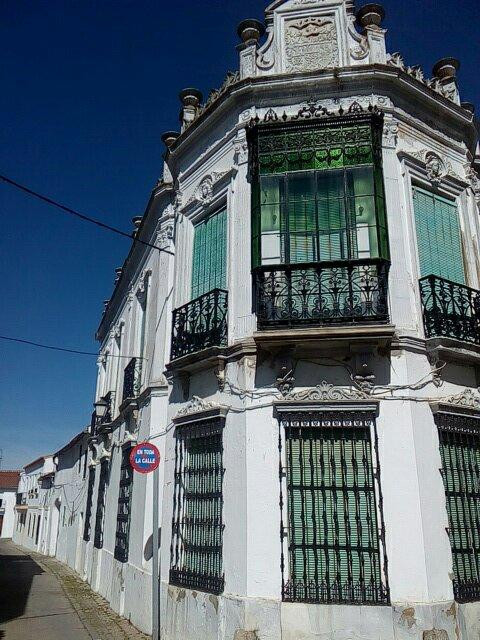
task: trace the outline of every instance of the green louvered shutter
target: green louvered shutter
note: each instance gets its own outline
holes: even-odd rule
[[[465,284],[465,278],[461,237],[457,207],[455,203],[419,188],[415,187],[413,195],[421,278],[431,274],[461,284]]]
[[[216,288],[226,289],[226,257],[227,235],[227,210],[221,210],[195,226],[194,235],[193,260],[192,283],[192,299],[196,298]]]

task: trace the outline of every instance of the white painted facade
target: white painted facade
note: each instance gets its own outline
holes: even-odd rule
[[[16,489],[11,486],[7,486],[10,481],[6,482],[4,480],[7,476],[11,476],[16,472],[0,472],[0,519],[1,523],[0,530],[0,538],[8,539],[12,538],[14,529],[15,517],[16,493]]]
[[[363,29],[355,25],[353,0],[277,0],[266,9],[266,41],[259,45],[260,27],[243,24],[239,69],[202,107],[195,94],[184,92],[182,134],[165,134],[167,148],[163,178],[154,188],[136,237],[159,247],[160,251],[135,243],[122,269],[118,270],[114,293],[105,310],[97,336],[101,344],[96,401],[108,396],[110,414],[93,429],[86,478],[64,478],[72,486],[83,484],[85,501],[69,538],[58,537],[56,555],[69,564],[122,615],[147,634],[151,629],[152,508],[158,508],[161,525],[161,640],[407,640],[469,640],[480,635],[480,602],[456,603],[452,581],[454,574],[439,442],[438,413],[468,421],[480,420],[479,345],[447,335],[428,339],[424,326],[419,281],[421,276],[412,187],[430,191],[457,205],[467,286],[480,289],[479,152],[471,108],[462,104],[454,72],[428,81],[419,68],[406,65],[399,54],[387,55],[380,15],[363,15]],[[381,154],[389,238],[388,321],[354,326],[350,323],[262,329],[252,303],[252,131],[276,124],[318,123],[373,112],[383,119]],[[286,601],[281,588],[292,574],[286,531],[288,527],[287,446],[283,417],[287,411],[313,413],[371,412],[376,418],[376,434],[371,430],[382,583],[389,595],[383,606]],[[170,573],[177,541],[172,539],[178,459],[178,433],[210,420],[222,419],[222,569],[223,587],[218,594],[173,583]],[[224,207],[227,211],[226,289],[228,293],[228,343],[171,358],[172,311],[191,301],[194,225]],[[133,475],[127,560],[118,560],[116,534],[123,450],[148,439],[161,450],[160,504],[152,505],[152,476]],[[125,396],[125,367],[136,357],[134,384]],[[89,477],[93,478],[89,533],[85,532]],[[103,468],[104,515],[97,509]],[[54,485],[61,485],[58,467]]]
[[[52,456],[44,456],[25,466],[21,474],[18,488],[15,523],[13,534],[13,542],[33,551],[41,551],[43,546],[42,541],[47,532],[50,495],[55,469],[54,461]]]

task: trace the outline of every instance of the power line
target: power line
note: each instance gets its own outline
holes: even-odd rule
[[[82,220],[93,224],[107,230],[149,247],[168,254],[171,255],[175,255],[172,251],[167,250],[140,239],[117,228],[85,215],[58,202],[23,185],[5,176],[0,174],[0,179],[23,192],[74,216]]]
[[[0,340],[8,341],[27,345],[41,348],[51,350],[69,353],[80,355],[93,356],[98,357],[100,354],[97,352],[91,352],[54,346],[35,342],[23,339],[0,335]],[[132,359],[133,356],[124,355],[126,356],[118,355],[108,354],[102,354],[106,356],[104,357]],[[134,356],[138,359],[146,359],[136,356]]]

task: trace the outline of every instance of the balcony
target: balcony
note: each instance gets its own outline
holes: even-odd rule
[[[388,302],[388,279],[389,263],[381,259],[266,266],[255,269],[256,308],[259,330],[359,324],[389,323]]]
[[[425,335],[427,339],[446,339],[454,342],[467,343],[476,347],[480,347],[480,292],[476,290],[460,284],[432,275],[420,279],[420,287]]]
[[[124,377],[122,399],[122,403],[130,399],[136,398],[139,395],[141,386],[142,364],[142,360],[139,358],[132,358],[124,370]]]
[[[214,289],[183,306],[173,311],[173,320],[171,350],[171,360],[173,361],[206,349],[214,347],[226,347],[228,340],[228,326],[227,322],[228,308],[228,292],[220,289]]]

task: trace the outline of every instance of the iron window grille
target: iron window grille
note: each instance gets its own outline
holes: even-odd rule
[[[480,420],[476,417],[438,413],[436,419],[439,430],[440,448],[442,463],[442,475],[444,483],[449,526],[448,530],[453,560],[453,584],[455,599],[460,603],[480,600]]]
[[[171,361],[202,350],[211,347],[226,347],[228,342],[228,324],[227,320],[228,308],[228,291],[220,289],[215,289],[202,295],[183,306],[173,311],[171,350]]]
[[[131,516],[132,493],[134,472],[130,463],[130,454],[133,447],[127,447],[123,449],[120,477],[117,518],[115,552],[114,554],[116,559],[124,563],[128,561],[129,553],[129,539]]]
[[[103,538],[106,503],[106,495],[109,472],[109,464],[107,460],[102,460],[100,468],[100,472],[98,494],[96,516],[95,525],[94,546],[100,550],[103,546]]]
[[[449,281],[433,275],[420,279],[420,287],[425,333],[427,338],[446,337],[480,345],[480,295],[479,291],[460,284]]]
[[[175,480],[172,531],[170,583],[187,588],[219,594],[224,591],[224,579],[222,561],[223,522],[222,518],[223,504],[223,446],[222,435],[224,419],[218,418],[176,428]]]
[[[142,366],[142,358],[132,358],[124,370],[124,377],[122,398],[122,402],[125,402],[126,400],[135,398],[139,395],[141,386]]]
[[[85,516],[85,522],[84,529],[83,538],[86,542],[90,541],[91,531],[91,519],[92,513],[93,495],[95,480],[95,470],[92,466],[89,471],[88,485],[86,505]]]
[[[281,413],[279,443],[281,454],[284,428],[286,449],[286,468],[285,473],[280,458],[282,559],[282,595],[285,601],[333,604],[388,605],[389,593],[383,508],[378,461],[378,447],[374,412],[329,411],[297,412]],[[287,527],[284,523],[284,482],[286,487],[286,507]],[[375,452],[375,468],[373,462],[372,447]]]

